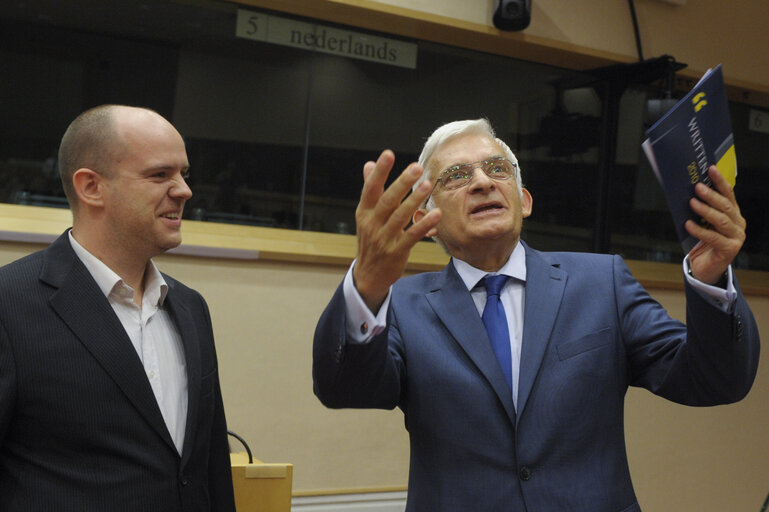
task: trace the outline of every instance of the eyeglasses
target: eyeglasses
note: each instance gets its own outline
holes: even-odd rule
[[[495,157],[487,160],[464,164],[455,165],[446,169],[439,174],[434,186],[437,186],[440,182],[445,189],[455,189],[460,188],[468,184],[472,181],[476,168],[481,168],[488,177],[497,180],[507,180],[514,176],[517,165],[502,157]]]

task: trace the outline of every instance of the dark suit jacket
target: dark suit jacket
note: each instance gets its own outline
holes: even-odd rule
[[[169,288],[165,304],[180,331],[187,365],[189,397],[185,439],[181,458],[174,446],[139,358],[111,306],[73,250],[65,233],[46,249],[0,268],[0,511],[229,511],[234,509],[227,435],[211,323],[207,307],[201,295],[165,275]]]
[[[341,286],[320,319],[315,335],[313,373],[316,394],[327,407],[402,408],[410,438],[411,453],[407,511],[559,511],[612,512],[640,510],[632,488],[624,442],[623,408],[627,386],[640,386],[673,401],[691,405],[709,405],[738,401],[749,391],[757,369],[759,342],[755,321],[742,295],[738,298],[733,314],[723,314],[687,287],[688,327],[668,316],[631,275],[623,260],[615,256],[567,253],[541,253],[526,247],[527,279],[517,413],[473,300],[451,263],[442,271],[403,278],[394,285],[388,316],[388,329],[365,345],[346,341],[344,303]]]

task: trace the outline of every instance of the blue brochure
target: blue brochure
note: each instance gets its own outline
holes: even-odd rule
[[[679,239],[685,252],[689,252],[697,242],[683,227],[687,219],[701,223],[705,222],[690,209],[689,201],[694,195],[694,187],[700,181],[712,187],[712,182],[708,175],[708,168],[714,164],[731,185],[735,184],[737,172],[736,154],[726,92],[720,63],[716,68],[709,70],[688,94],[681,99],[670,111],[645,132],[647,137],[642,146],[652,168],[663,187]]]

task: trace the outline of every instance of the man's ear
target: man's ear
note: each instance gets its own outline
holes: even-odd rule
[[[522,212],[522,217],[525,218],[529,217],[531,215],[533,206],[533,199],[530,193],[526,188],[522,188],[521,204]]]
[[[416,210],[413,215],[412,218],[412,222],[415,224],[420,220],[427,214],[427,210],[423,209],[419,208],[421,209]]]
[[[103,194],[103,188],[104,177],[95,171],[87,168],[81,168],[74,172],[72,179],[74,190],[78,198],[78,203],[94,207],[98,207],[102,206],[104,201]]]

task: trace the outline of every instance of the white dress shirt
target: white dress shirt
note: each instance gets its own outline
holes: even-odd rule
[[[696,279],[691,275],[688,254],[683,261],[683,270],[685,278],[690,285],[697,291],[700,296],[725,313],[730,313],[737,298],[737,292],[733,282],[733,272],[730,264],[727,270],[726,289],[704,283]]]
[[[123,282],[121,278],[105,264],[89,252],[75,240],[70,230],[69,239],[74,251],[92,276],[112,307],[131,341],[142,364],[169,432],[177,450],[181,454],[185,435],[188,395],[186,365],[181,337],[175,324],[166,310],[162,307],[169,287],[152,261],[146,267],[142,307],[133,302],[134,290]]]

